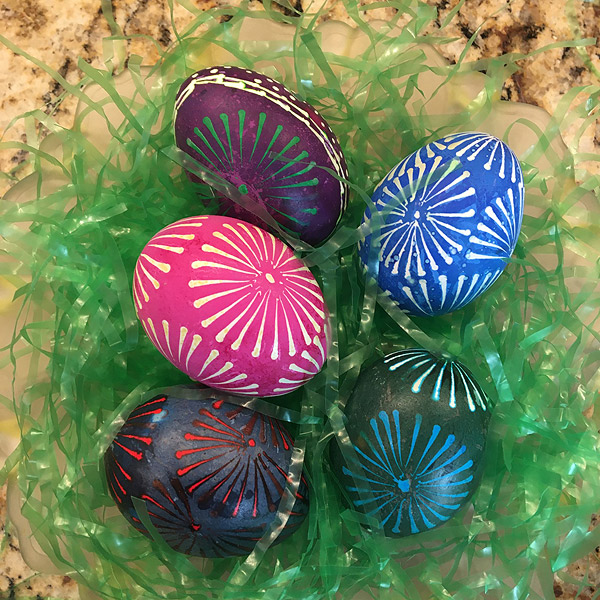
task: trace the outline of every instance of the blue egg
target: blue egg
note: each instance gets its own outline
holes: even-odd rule
[[[524,195],[523,175],[518,160],[508,146],[495,137],[481,133],[459,133],[445,137],[426,145],[406,158],[390,171],[375,189],[372,200],[381,217],[381,228],[376,231],[374,222],[372,232],[359,246],[359,255],[368,272],[377,277],[380,288],[390,296],[402,310],[416,316],[436,316],[456,310],[466,305],[488,289],[501,274],[514,250],[522,223]],[[364,221],[371,220],[371,211],[366,209]],[[379,252],[370,256],[373,242]]]

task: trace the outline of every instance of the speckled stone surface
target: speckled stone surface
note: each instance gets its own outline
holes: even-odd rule
[[[559,40],[600,37],[600,0],[511,0],[466,0],[455,13],[459,0],[426,0],[438,13],[437,23],[431,25],[430,32],[450,19],[444,33],[458,39],[442,48],[446,58],[454,62],[465,50],[467,60],[499,56],[506,53],[528,53]],[[102,41],[112,32],[101,11],[101,0],[73,0],[62,2],[47,0],[0,0],[0,17],[3,35],[11,42],[48,66],[73,85],[83,76],[77,62],[85,61],[97,67],[110,58],[115,47]],[[26,143],[26,129],[37,126],[32,119],[18,120],[7,130],[14,118],[35,109],[51,116],[61,126],[68,127],[72,125],[76,101],[72,97],[58,103],[65,89],[53,76],[0,43],[0,127],[4,142]],[[600,44],[577,49],[557,48],[521,61],[522,69],[506,81],[502,97],[541,106],[553,115],[568,91],[599,81],[597,75],[600,70]],[[22,562],[15,540],[9,534],[0,555],[0,597],[78,598],[76,585],[67,577],[47,577],[36,575]],[[163,50],[175,39],[167,0],[112,0],[116,31],[130,37],[141,34],[155,40]],[[559,572],[554,581],[555,598],[591,600],[600,588],[600,548],[594,553],[569,567],[562,576],[582,582],[578,585],[564,583]],[[573,122],[563,136],[574,152],[600,154],[600,121],[597,117],[580,132],[581,123]],[[27,155],[26,149],[16,147],[0,150],[0,171],[21,178],[26,172],[22,165]],[[132,54],[143,55],[145,63],[152,64],[158,57],[158,48],[146,37],[137,37],[123,43],[120,61]],[[341,2],[327,0],[331,9],[328,18],[351,22]],[[175,2],[174,23],[181,30],[194,16]],[[223,8],[232,3],[219,0],[189,0],[200,9]],[[378,8],[365,13],[369,19],[389,19],[391,9]],[[4,531],[5,513],[5,492],[0,488],[0,526]],[[589,161],[581,166],[600,174],[600,162]],[[11,186],[11,178],[0,179],[0,195]],[[309,0],[291,0],[298,11],[309,5]],[[257,0],[251,0],[250,7],[260,11],[263,5]],[[360,2],[364,6],[372,4],[370,0]],[[579,95],[573,102],[582,102]]]

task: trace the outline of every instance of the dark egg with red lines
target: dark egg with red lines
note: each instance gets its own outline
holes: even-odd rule
[[[238,202],[222,190],[217,192],[221,205],[221,213],[265,227],[264,222],[252,212],[252,202],[266,209],[283,230],[313,245],[323,242],[333,231],[347,205],[348,187],[348,170],[339,142],[329,125],[311,105],[297,97],[281,83],[255,71],[231,66],[215,66],[192,74],[181,86],[175,102],[174,128],[177,146],[192,157],[204,169],[219,180],[225,180],[236,192]],[[200,180],[196,175],[190,175],[193,180]],[[212,182],[204,176],[206,183]]]
[[[150,240],[140,254],[134,273],[133,292],[137,314],[149,338],[159,351],[178,368],[196,381],[231,394],[258,396],[276,396],[291,392],[311,380],[322,369],[327,353],[327,313],[321,289],[306,264],[282,241],[258,227],[237,219],[214,215],[184,218],[162,229]]]
[[[168,545],[175,550],[192,556],[211,557],[243,556],[249,554],[274,521],[285,493],[289,494],[288,511],[280,511],[285,523],[274,543],[279,543],[298,529],[308,512],[308,489],[304,475],[291,476],[290,466],[294,442],[281,421],[222,399],[190,399],[160,395],[139,405],[130,415],[106,452],[104,460],[108,489],[121,512],[134,528],[151,538],[131,501],[134,496],[144,501],[152,524]]]

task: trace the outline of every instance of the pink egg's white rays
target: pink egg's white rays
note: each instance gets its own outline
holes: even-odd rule
[[[253,225],[231,218],[211,215],[186,218],[169,225],[155,235],[144,248],[136,264],[133,289],[136,311],[148,336],[160,352],[179,369],[197,381],[232,394],[270,396],[291,392],[308,381],[321,370],[326,358],[326,309],[321,289],[308,268],[287,245],[269,233]]]

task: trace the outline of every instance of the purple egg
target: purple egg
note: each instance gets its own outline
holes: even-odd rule
[[[307,103],[299,99],[279,82],[254,71],[228,66],[217,66],[196,72],[182,84],[175,102],[175,135],[177,146],[205,168],[235,186],[241,195],[263,205],[283,230],[313,245],[323,242],[333,231],[347,205],[348,186],[330,173],[335,173],[339,178],[348,179],[347,167],[337,138],[325,120]],[[263,220],[233,200],[220,194],[221,213],[265,227]],[[197,176],[190,174],[192,180],[199,181]]]

